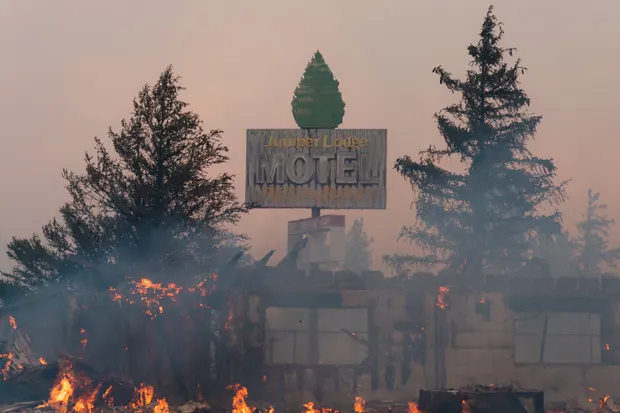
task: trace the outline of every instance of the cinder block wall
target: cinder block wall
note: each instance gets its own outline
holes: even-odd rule
[[[416,399],[420,388],[457,387],[472,384],[513,385],[524,389],[544,389],[547,401],[572,401],[587,408],[596,406],[599,398],[607,394],[620,399],[620,365],[582,365],[535,364],[521,365],[515,364],[514,351],[515,319],[520,315],[507,304],[508,299],[516,295],[537,297],[552,296],[569,301],[574,297],[585,297],[606,302],[610,308],[606,316],[620,339],[617,326],[620,322],[620,279],[543,279],[536,277],[507,278],[503,277],[486,277],[484,284],[472,291],[471,286],[453,288],[449,295],[449,307],[441,310],[436,306],[437,292],[440,285],[450,285],[453,279],[425,274],[406,281],[391,279],[373,273],[359,278],[364,282],[361,288],[354,283],[353,277],[322,274],[320,287],[309,287],[298,279],[288,282],[285,277],[279,277],[277,284],[269,283],[271,290],[296,291],[312,288],[341,292],[343,306],[368,306],[372,311],[378,347],[378,388],[372,389],[369,375],[358,375],[355,389],[351,389],[353,372],[342,371],[339,391],[331,381],[323,391],[326,398],[349,400],[353,393],[364,396],[367,400],[378,399],[407,400]],[[406,360],[406,348],[411,345],[407,338],[420,333],[415,329],[422,327],[424,332],[424,357]],[[247,317],[257,324],[264,324],[259,287],[254,286]],[[301,399],[306,397],[296,384],[296,373],[291,372],[287,378],[287,391]],[[490,307],[488,313],[481,312],[477,305],[483,299]],[[389,389],[387,373],[390,369],[395,377],[393,388]],[[402,381],[403,369],[411,369],[408,380]],[[341,283],[331,280],[348,280]],[[590,398],[595,404],[588,404]]]

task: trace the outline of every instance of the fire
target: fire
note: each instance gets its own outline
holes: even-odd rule
[[[205,297],[210,293],[206,285],[208,279],[206,279],[202,281],[195,287],[188,288],[188,291],[192,293],[196,291],[200,292],[201,296]],[[217,279],[217,274],[212,274],[209,278],[213,281],[215,282]],[[215,290],[215,286],[213,286],[211,291]]]
[[[168,286],[164,286],[160,283],[155,283],[147,278],[142,278],[139,282],[131,281],[134,285],[134,291],[131,293],[139,296],[141,301],[145,302],[146,308],[145,313],[152,318],[159,314],[163,314],[163,307],[160,301],[167,297],[173,301],[175,301],[182,288],[173,283],[168,284]]]
[[[470,408],[469,404],[466,400],[462,400],[461,403],[461,413],[470,413]]]
[[[239,384],[235,384],[234,386],[228,386],[228,388],[234,390],[235,394],[232,401],[232,413],[252,413],[252,409],[246,404],[246,400],[248,396],[247,388],[244,387]]]
[[[68,409],[68,406],[73,397],[77,385],[77,381],[70,364],[68,364],[61,369],[56,385],[51,389],[49,399],[42,405],[36,407],[40,408],[45,407],[50,407],[60,413],[66,413]]]
[[[610,395],[606,394],[603,398],[599,399],[599,407],[602,408],[606,407],[608,400],[609,402],[610,396]]]
[[[355,398],[354,407],[354,411],[357,413],[363,413],[365,409],[365,404],[366,404],[365,400],[361,397],[360,398],[359,396]]]
[[[82,348],[85,348],[88,343],[88,338],[86,337],[86,333],[85,329],[81,329],[80,332],[80,333],[82,336],[81,340],[80,341]]]
[[[436,304],[438,308],[444,309],[448,307],[447,299],[450,292],[450,288],[446,286],[440,286],[438,291],[437,294],[437,300]]]
[[[114,401],[112,395],[111,397],[112,386],[109,386],[102,396],[102,399],[106,405],[110,407],[114,406]]]
[[[154,408],[153,409],[153,413],[169,413],[169,406],[165,398],[161,398],[163,399],[158,399]]]
[[[314,403],[313,402],[309,402],[303,405],[304,410],[302,410],[302,413],[339,413],[339,410],[331,408],[322,408],[316,407]],[[269,406],[267,410],[269,411],[266,413],[274,413],[273,407]]]
[[[134,304],[138,300],[144,304],[144,314],[151,318],[155,318],[159,315],[164,313],[163,299],[168,299],[177,303],[178,295],[185,289],[173,283],[165,285],[161,283],[157,283],[147,278],[142,278],[138,281],[131,281],[132,288],[129,294],[135,298],[129,297],[125,297],[114,287],[109,288],[110,297],[114,301],[119,303]],[[184,290],[190,293],[198,292],[205,298],[210,292],[206,285],[209,280],[217,281],[217,274],[213,274],[208,278],[200,282],[194,287],[187,288]],[[211,290],[216,289],[214,285]]]
[[[114,401],[112,395],[113,386],[109,386],[102,394],[101,384],[94,386],[91,380],[87,377],[83,375],[79,375],[74,372],[70,363],[65,363],[61,368],[59,375],[53,388],[51,389],[48,401],[36,408],[42,408],[46,407],[54,409],[57,413],[93,413],[95,410],[95,403],[98,398],[97,396],[101,394],[101,399],[106,406],[110,407],[114,407]],[[152,386],[142,384],[135,390],[134,399],[127,407],[137,412],[142,411],[148,407],[155,413],[170,413],[169,406],[165,398],[159,399],[155,399],[155,392]],[[252,413],[249,410],[244,413]]]
[[[225,324],[225,330],[228,331],[230,330],[233,320],[233,314],[232,310],[229,310],[229,314]]]
[[[315,409],[314,404],[313,402],[309,402],[303,405],[303,406],[305,410],[301,412],[304,413],[317,413],[320,411],[317,409]]]
[[[9,319],[9,323],[10,327],[14,329],[15,330],[17,329],[17,325],[14,317],[13,316],[9,316],[8,319]]]
[[[10,352],[4,354],[0,353],[0,358],[4,358],[5,360],[4,364],[0,370],[0,374],[2,374],[4,380],[7,380],[9,372],[10,366],[12,365],[13,361],[13,354],[14,353]]]
[[[100,386],[97,386],[96,388],[90,391],[84,391],[78,399],[73,407],[74,413],[92,413],[94,408],[94,403],[97,395],[100,389]]]
[[[606,351],[610,351],[611,349],[611,348],[610,344],[605,344],[605,349]]]
[[[154,388],[145,384],[141,384],[137,391],[136,390],[135,401],[131,405],[132,408],[137,409],[150,405],[153,400],[154,394]]]
[[[43,365],[47,365],[48,364],[46,360],[42,357],[39,357],[39,363]]]
[[[420,413],[420,411],[416,403],[414,402],[409,402],[408,405],[408,413]]]

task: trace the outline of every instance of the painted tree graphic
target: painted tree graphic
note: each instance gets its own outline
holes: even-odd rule
[[[342,123],[345,111],[345,104],[339,90],[339,83],[326,63],[321,53],[317,51],[307,66],[298,86],[295,91],[292,103],[292,112],[297,125],[303,129],[335,129]]]

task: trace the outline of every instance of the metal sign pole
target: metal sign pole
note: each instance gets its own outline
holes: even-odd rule
[[[311,212],[311,217],[314,218],[319,217],[321,214],[321,209],[318,207],[312,207]],[[310,273],[312,274],[313,271],[315,271],[319,270],[319,263],[311,263],[310,266]]]

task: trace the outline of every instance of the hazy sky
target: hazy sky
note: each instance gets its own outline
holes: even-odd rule
[[[0,243],[5,244],[13,235],[28,236],[55,215],[66,195],[60,175],[62,168],[83,171],[83,151],[93,149],[93,136],[104,136],[108,126],[118,129],[120,119],[130,116],[131,100],[145,82],[154,82],[168,64],[172,64],[187,88],[184,97],[205,121],[205,128],[223,128],[232,159],[227,168],[237,176],[237,192],[243,197],[246,128],[295,128],[290,106],[293,91],[313,51],[320,49],[339,81],[347,109],[342,128],[388,128],[389,166],[400,154],[415,154],[432,143],[441,143],[431,115],[456,99],[440,86],[431,69],[439,63],[454,74],[462,74],[467,66],[466,46],[476,39],[489,0],[392,0],[134,1],[61,1],[20,0],[0,2],[0,47],[4,54],[0,72],[0,118],[1,124]],[[588,186],[599,190],[612,211],[620,211],[620,199],[615,178],[620,170],[618,159],[617,113],[620,108],[620,48],[620,1],[496,0],[494,9],[506,28],[505,46],[515,46],[529,71],[522,80],[533,101],[533,110],[545,116],[533,147],[537,155],[555,158],[562,179],[572,179],[569,188],[570,201],[562,208],[569,227],[581,216]],[[395,242],[399,228],[415,218],[409,206],[414,197],[407,184],[392,170],[388,175],[388,211],[347,212],[347,219],[364,216],[368,232],[375,238],[375,262],[383,254],[408,248]],[[309,211],[260,210],[252,212],[238,228],[251,236],[255,256],[277,247],[281,253],[286,244],[286,221],[309,216]],[[11,263],[2,255],[0,265],[6,269]]]

